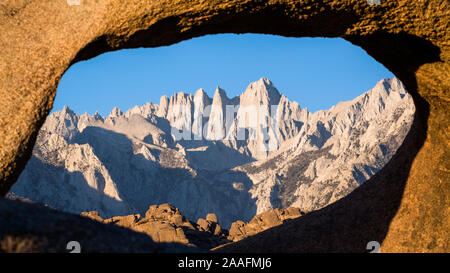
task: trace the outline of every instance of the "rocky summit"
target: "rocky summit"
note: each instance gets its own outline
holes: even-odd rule
[[[397,78],[381,80],[375,87],[350,101],[341,102],[329,109],[312,113],[281,94],[270,80],[264,78],[252,83],[240,96],[228,98],[225,91],[218,87],[211,99],[202,88],[193,95],[180,92],[169,97],[163,96],[158,104],[148,103],[123,112],[115,107],[107,117],[96,114],[77,114],[68,107],[50,114],[39,133],[32,157],[11,190],[14,194],[64,211],[78,214],[88,211],[96,211],[101,219],[127,215],[147,215],[149,204],[173,204],[189,219],[201,219],[196,223],[185,222],[178,212],[173,212],[174,218],[166,221],[177,223],[172,227],[152,220],[128,217],[119,221],[137,228],[152,225],[166,225],[171,231],[170,240],[186,242],[187,235],[182,235],[180,231],[193,230],[219,236],[222,229],[230,229],[236,238],[259,231],[249,224],[244,228],[242,223],[250,221],[254,216],[271,210],[295,207],[302,211],[317,210],[345,196],[371,177],[389,161],[406,136],[412,123],[415,109],[412,99]],[[201,218],[213,211],[221,221],[220,226],[211,224],[217,222],[213,216]],[[152,234],[156,241],[164,241],[165,235]],[[238,219],[244,222],[232,226]]]

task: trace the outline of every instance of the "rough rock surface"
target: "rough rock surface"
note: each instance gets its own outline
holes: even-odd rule
[[[342,37],[361,47],[395,74],[412,94],[416,107],[415,121],[405,141],[389,164],[366,183],[345,198],[317,212],[261,233],[251,251],[365,251],[366,242],[376,240],[382,242],[382,251],[427,252],[450,251],[449,232],[450,161],[448,125],[450,121],[449,102],[450,79],[449,4],[447,0],[412,1],[408,0],[381,1],[381,5],[369,5],[366,0],[296,1],[287,0],[269,1],[208,1],[174,0],[152,1],[130,0],[83,1],[80,6],[69,6],[66,1],[5,0],[0,3],[0,96],[0,193],[5,195],[16,180],[31,156],[33,146],[40,128],[51,109],[59,80],[70,65],[81,60],[91,58],[107,51],[144,46],[148,47],[166,45],[197,36],[215,33],[264,33],[298,37],[309,36]],[[235,250],[249,251],[248,242],[244,239],[233,246]],[[1,216],[15,208],[3,206]]]
[[[188,220],[180,213],[179,209],[169,204],[151,205],[143,218],[139,214],[135,215],[118,216],[106,219],[101,218],[97,211],[84,212],[80,215],[105,224],[112,224],[139,232],[145,233],[151,237],[156,243],[177,243],[203,250],[215,249],[219,249],[230,242],[235,242],[254,235],[266,230],[283,224],[287,220],[297,218],[306,214],[297,208],[291,207],[284,209],[279,209],[269,210],[263,213],[256,215],[251,221],[247,223],[240,220],[232,223],[230,230],[222,229],[216,215],[212,213],[207,214],[205,219],[199,218],[196,224]]]
[[[228,233],[227,239],[231,241],[238,241],[243,239],[257,234],[261,232],[270,228],[278,226],[282,224],[287,220],[297,218],[306,214],[306,213],[297,208],[290,207],[285,209],[277,209],[269,210],[257,215],[248,223],[241,221],[237,221],[233,223]]]
[[[208,250],[215,247],[229,242],[226,238],[227,232],[222,230],[219,224],[210,220],[200,219],[196,224],[189,221],[180,213],[179,209],[169,204],[163,204],[159,205],[151,205],[143,218],[139,215],[118,216],[107,219],[102,219],[96,211],[84,212],[81,215],[105,224],[113,224],[121,227],[128,228],[134,231],[144,233],[148,235],[157,243],[174,243],[183,244],[190,247],[197,247],[197,249]]]

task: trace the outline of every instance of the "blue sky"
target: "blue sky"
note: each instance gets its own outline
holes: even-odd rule
[[[97,111],[104,117],[116,106],[123,110],[150,102],[158,103],[161,96],[181,91],[192,93],[202,87],[212,97],[217,85],[224,89],[231,98],[243,92],[251,81],[255,81],[263,77],[270,79],[278,89],[290,99],[298,102],[302,108],[306,107],[313,112],[330,107],[340,101],[352,99],[373,87],[381,78],[393,78],[393,74],[359,48],[342,39],[316,38],[290,38],[268,35],[246,34],[242,35],[230,34],[219,34],[200,37],[169,46],[156,48],[124,50],[103,54],[93,59],[75,64],[66,72],[60,82],[53,110],[61,110],[65,104],[78,113],[86,112],[92,114]]]

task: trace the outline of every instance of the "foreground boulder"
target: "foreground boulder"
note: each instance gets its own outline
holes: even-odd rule
[[[80,216],[59,211],[37,203],[0,198],[0,252],[18,252],[22,253],[39,252],[69,252],[68,243],[72,241],[78,242],[82,253],[90,252],[127,253],[182,252],[200,251],[198,249],[175,243],[156,243],[147,235],[116,225],[106,225]],[[92,219],[101,220],[99,216],[94,213],[88,214]],[[123,221],[130,223],[132,217],[125,216]]]
[[[210,214],[194,223],[185,218],[178,209],[169,204],[155,205],[150,206],[143,218],[138,214],[115,217],[104,219],[96,211],[84,212],[80,216],[62,212],[30,200],[23,200],[10,196],[11,199],[0,198],[0,252],[69,252],[67,246],[70,241],[76,241],[80,243],[82,252],[108,252],[127,253],[142,252],[146,253],[161,252],[202,252],[217,248],[253,235],[277,225],[284,223],[288,220],[304,215],[299,209],[293,208],[271,210],[256,216],[248,223],[240,221],[233,223],[230,232],[220,226],[218,218],[215,214]]]
[[[84,212],[81,215],[106,224],[113,224],[147,234],[157,243],[180,243],[192,247],[197,247],[201,249],[212,249],[230,242],[235,242],[255,235],[265,230],[284,224],[287,220],[297,218],[306,214],[306,213],[297,208],[290,207],[285,209],[273,209],[257,215],[248,224],[240,220],[232,223],[230,231],[223,229],[220,225],[217,216],[212,213],[208,214],[205,218],[199,218],[196,223],[191,222],[182,215],[179,210],[170,204],[151,205],[142,219],[139,214],[123,216],[118,216],[107,219],[102,219],[96,211]]]
[[[153,205],[149,207],[143,219],[139,214],[134,215],[118,216],[107,219],[101,218],[96,211],[84,212],[81,215],[106,224],[112,224],[147,234],[157,243],[178,243],[193,247],[197,247],[201,249],[210,249],[219,245],[229,242],[226,238],[227,233],[223,232],[218,223],[202,219],[196,224],[189,221],[180,213],[179,209],[169,204],[163,204],[161,205]],[[211,220],[211,215],[206,217]]]
[[[209,213],[208,215],[207,213],[206,219],[200,218],[197,220],[197,224],[201,230],[212,233],[215,235],[225,235],[226,233],[227,232],[220,227],[217,216],[213,213]]]
[[[286,209],[276,209],[270,210],[255,216],[248,224],[242,221],[237,221],[233,223],[229,231],[228,240],[233,241],[238,241],[250,236],[252,236],[270,228],[283,224],[286,220],[291,219],[297,218],[306,214],[297,208],[290,207]]]

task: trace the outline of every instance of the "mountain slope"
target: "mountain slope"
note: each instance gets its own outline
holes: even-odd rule
[[[343,197],[369,178],[386,164],[400,145],[409,130],[413,119],[414,109],[412,98],[408,95],[397,79],[380,81],[374,88],[351,101],[340,103],[326,111],[319,111],[309,116],[308,121],[298,134],[282,147],[278,152],[267,159],[235,168],[247,173],[255,185],[251,191],[253,196],[258,198],[257,205],[259,213],[272,208],[293,206],[305,211],[316,210]]]
[[[249,221],[255,214],[274,208],[297,207],[305,211],[315,210],[343,197],[384,166],[404,139],[413,119],[414,107],[412,100],[396,78],[380,81],[374,88],[351,101],[340,103],[328,110],[311,113],[285,98],[267,78],[251,83],[242,95],[229,99],[224,91],[218,87],[212,99],[200,88],[194,96],[180,92],[170,97],[162,96],[159,105],[150,103],[132,108],[125,113],[115,107],[106,118],[97,115],[78,115],[67,107],[50,115],[41,130],[30,161],[12,190],[15,194],[73,213],[95,210],[104,218],[137,213],[144,214],[150,204],[171,203],[190,219],[196,219],[210,212],[215,212],[225,227],[237,220]]]

